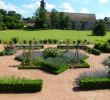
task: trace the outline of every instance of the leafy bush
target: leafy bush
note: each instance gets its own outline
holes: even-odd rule
[[[101,89],[110,89],[110,78],[83,78],[85,79],[81,79],[79,83],[80,88],[83,89],[88,89],[86,90],[90,89],[88,90]]]
[[[94,26],[92,34],[98,36],[102,36],[106,35],[106,33],[105,22],[102,20],[97,20],[95,26]]]
[[[54,44],[57,44],[58,42],[57,38],[56,40],[55,38],[53,41]]]
[[[23,44],[26,44],[28,42],[25,40],[23,40]]]
[[[63,52],[56,48],[46,48],[44,51],[44,57],[46,58],[50,57],[54,58],[57,57],[61,57],[63,53],[61,53]]]
[[[107,43],[101,44],[97,43],[99,44],[95,44],[94,48],[99,50],[105,53],[110,53],[110,46],[109,42],[105,42]]]
[[[17,44],[19,40],[17,39],[19,38],[15,37],[10,40],[15,44]]]
[[[91,50],[92,54],[96,55],[100,55],[101,51],[100,51],[96,49],[92,48]]]
[[[14,58],[16,59],[15,60],[22,62],[27,59],[22,56],[18,56]]]
[[[52,39],[48,39],[48,43],[51,44],[52,44],[53,40]]]
[[[48,40],[44,39],[46,40],[43,40],[43,43],[46,44],[48,43]]]
[[[0,92],[38,92],[42,90],[42,86],[43,82],[42,80],[31,80],[23,78],[7,77],[9,78],[5,77],[0,77]]]
[[[0,52],[0,56],[8,55],[12,55],[16,52],[14,51],[10,51],[10,52],[6,50]]]

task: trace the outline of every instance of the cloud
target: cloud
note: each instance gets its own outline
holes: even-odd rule
[[[35,9],[40,7],[40,2],[38,0],[37,2],[28,4],[23,5],[22,7],[24,7],[26,9]],[[46,3],[46,9],[49,10],[55,8],[55,5],[53,4]]]
[[[89,10],[86,8],[82,8],[80,12],[83,13],[89,13]]]
[[[65,12],[75,12],[73,8],[70,3],[66,2],[65,2],[59,7]]]
[[[108,3],[110,1],[108,0],[99,0],[99,3],[104,4],[104,3]]]
[[[2,0],[0,0],[0,9],[4,9],[8,11],[12,10],[10,11],[16,11],[16,12],[21,14],[25,14],[25,11],[22,9],[12,4],[8,3],[7,4]]]

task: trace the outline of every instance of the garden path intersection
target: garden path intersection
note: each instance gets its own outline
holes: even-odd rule
[[[10,76],[23,77],[34,79],[40,79],[44,80],[43,89],[41,92],[37,93],[33,93],[15,94],[0,94],[0,100],[36,100],[110,100],[110,90],[104,90],[86,91],[79,91],[75,90],[76,84],[75,86],[75,81],[76,79],[82,72],[87,71],[91,71],[95,70],[104,69],[105,67],[102,63],[103,60],[107,58],[110,54],[103,54],[103,53],[99,56],[91,55],[93,54],[89,54],[88,53],[89,57],[87,61],[90,65],[91,67],[88,69],[71,69],[64,72],[58,75],[53,75],[40,70],[19,70],[15,67],[10,67],[8,66],[14,65],[18,65],[21,63],[15,60],[14,61],[15,56],[22,52],[20,51],[19,51],[14,55],[10,56],[6,56],[0,57],[0,75]],[[4,50],[3,49],[3,45],[0,45],[0,51]]]

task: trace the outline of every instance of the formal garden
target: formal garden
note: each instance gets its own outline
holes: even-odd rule
[[[69,13],[59,12],[54,9],[49,13],[46,9],[44,0],[41,0],[40,6],[32,17],[26,18],[14,11],[7,11],[0,8],[0,100],[4,100],[4,97],[9,98],[9,100],[37,100],[35,99],[42,100],[73,100],[75,99],[80,100],[84,99],[85,100],[109,100],[110,96],[109,91],[110,93],[110,30],[106,28],[106,23],[110,21],[110,18],[106,17],[103,19],[96,20],[95,14],[81,14],[79,19],[75,18],[73,21],[71,18],[72,14],[68,15]],[[88,19],[91,17],[93,19]],[[87,18],[83,17],[86,16]]]
[[[110,53],[109,43],[109,39],[106,43],[100,44],[99,43],[94,45],[94,47],[89,47],[88,44],[90,45],[87,40],[82,41],[80,40],[75,41],[71,42],[68,38],[65,42],[59,42],[55,40],[49,39],[51,40],[37,41],[34,39],[35,40],[25,41],[21,42],[23,43],[18,43],[17,38],[11,38],[13,39],[9,42],[5,42],[4,46],[4,50],[0,52],[0,56],[10,56],[15,54],[20,51],[22,51],[22,53],[16,56],[15,57],[14,59],[22,63],[19,65],[14,65],[15,68],[16,66],[18,70],[43,70],[43,71],[51,74],[56,75],[63,73],[67,70],[81,69],[85,68],[89,69],[91,67],[87,61],[87,60],[89,57],[89,55],[99,56],[103,53]],[[110,63],[109,59],[110,57],[101,62],[106,66],[108,66],[109,67],[102,71],[101,72],[96,70],[96,72],[85,72],[80,75],[76,80],[78,80],[77,85],[78,86],[80,90],[85,90],[104,89],[110,89],[110,78],[109,80],[110,72],[110,68],[109,70]],[[34,92],[41,91],[43,87],[43,80],[31,80],[23,78],[9,77],[1,77],[0,80],[0,92]],[[45,45],[54,45],[57,47],[49,47],[45,48],[44,49]]]

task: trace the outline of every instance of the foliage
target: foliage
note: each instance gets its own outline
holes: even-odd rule
[[[48,25],[47,24],[47,12],[45,8],[39,8],[36,12],[36,17],[35,28],[40,29],[46,29]]]
[[[14,11],[8,11],[8,12],[2,9],[0,9],[0,21],[1,23],[0,24],[1,30],[6,30],[7,28],[10,29],[16,29],[24,27],[23,26],[23,24],[21,20],[22,19],[21,15],[17,13]]]
[[[44,51],[44,57],[46,58],[50,57],[54,58],[57,57],[61,57],[63,53],[61,53],[63,52],[56,48],[46,48]]]
[[[44,44],[47,44],[48,42],[47,38],[46,40],[45,38],[43,41]]]
[[[53,42],[55,44],[57,44],[58,40],[56,39],[54,39]]]
[[[81,89],[86,89],[86,90],[90,89],[88,90],[101,89],[110,89],[110,78],[83,78],[85,79],[81,79],[79,83],[79,85]]]
[[[42,66],[44,66],[42,68],[48,71],[53,73],[54,74],[61,74],[59,73],[63,72],[69,68],[68,64],[67,66],[67,61],[65,59],[61,58],[48,58],[47,60],[46,58],[45,64],[44,62]]]
[[[105,22],[102,20],[97,20],[97,21],[93,29],[93,35],[99,36],[103,36],[107,34],[106,33]]]
[[[51,24],[51,28],[54,29],[60,28],[59,27],[59,13],[54,9],[52,9],[52,11],[50,15]]]
[[[105,53],[110,53],[110,45],[109,41],[102,44],[100,43],[95,44],[94,48],[99,50]]]
[[[42,80],[31,80],[23,78],[8,77],[0,77],[0,92],[38,92],[42,90],[42,86],[43,82]]]
[[[53,40],[52,39],[48,39],[48,43],[51,44],[52,44]]]
[[[17,37],[15,37],[10,40],[15,44],[17,44],[19,40]]]

